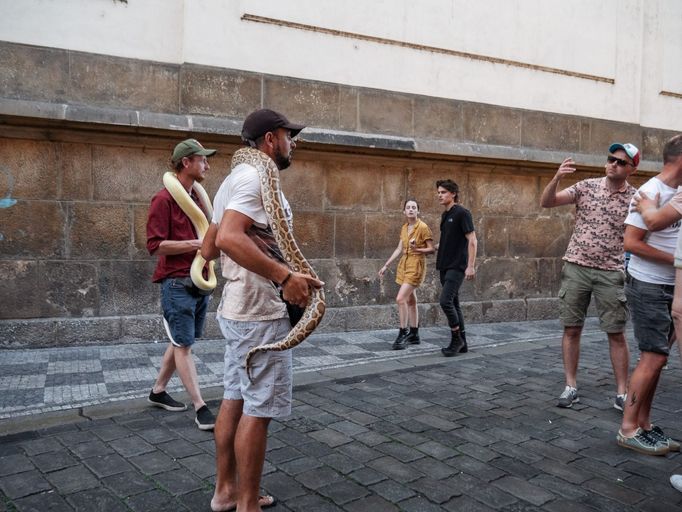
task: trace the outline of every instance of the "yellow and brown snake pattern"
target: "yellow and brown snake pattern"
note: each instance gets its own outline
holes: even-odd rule
[[[251,148],[241,148],[233,155],[231,168],[233,169],[240,164],[245,163],[257,169],[261,185],[261,195],[265,211],[276,241],[283,256],[292,271],[302,273],[317,278],[317,274],[305,258],[299,248],[288,223],[280,200],[281,194],[280,187],[279,170],[273,160],[261,151]],[[315,329],[321,321],[325,311],[325,300],[323,288],[311,289],[311,295],[302,317],[282,341],[253,348],[247,354],[245,363],[247,374],[251,380],[250,365],[253,357],[260,353],[268,351],[281,351],[293,348],[305,340]]]
[[[203,238],[208,230],[209,222],[213,211],[211,202],[205,190],[198,182],[194,181],[193,188],[199,199],[204,211],[200,209],[179,181],[175,173],[169,171],[164,174],[162,183],[182,210],[189,218],[193,225],[199,238]],[[208,279],[204,279],[203,272],[206,261],[201,255],[201,250],[197,251],[190,270],[190,276],[195,286],[207,292],[213,290],[217,284],[214,261],[208,262]]]

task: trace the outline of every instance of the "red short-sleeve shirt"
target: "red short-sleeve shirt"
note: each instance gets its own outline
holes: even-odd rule
[[[162,189],[152,198],[147,221],[147,250],[152,255],[156,252],[161,242],[167,240],[193,240],[198,238],[192,222],[175,201],[166,189]],[[158,282],[169,277],[186,277],[190,275],[190,270],[196,251],[192,251],[177,255],[160,255],[152,278],[152,282]],[[191,196],[195,203],[200,204],[193,190]]]

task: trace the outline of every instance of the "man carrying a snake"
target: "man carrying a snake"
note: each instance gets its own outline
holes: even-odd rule
[[[264,108],[252,113],[244,121],[242,136],[244,144],[258,150],[252,162],[246,161],[235,165],[215,196],[213,221],[204,239],[202,254],[207,260],[221,256],[221,268],[226,281],[217,314],[219,325],[226,340],[224,394],[215,429],[217,475],[215,492],[210,504],[213,511],[225,511],[237,508],[241,512],[258,511],[275,503],[272,496],[259,496],[261,475],[265,457],[268,425],[272,419],[290,416],[292,395],[292,356],[290,350],[267,352],[259,355],[251,369],[253,380],[247,374],[245,363],[247,353],[254,347],[278,342],[285,338],[291,327],[285,302],[305,308],[313,288],[320,288],[323,283],[305,274],[291,271],[288,266],[275,256],[277,245],[267,215],[261,189],[258,166],[272,159],[280,171],[289,167],[296,144],[293,139],[305,126],[289,122],[282,114]],[[291,225],[291,209],[282,194],[279,198],[287,219]]]
[[[147,229],[147,248],[150,254],[159,256],[152,280],[161,284],[161,301],[164,325],[171,342],[163,357],[160,370],[148,400],[152,404],[170,411],[185,411],[186,405],[173,399],[165,390],[172,375],[176,370],[196,410],[195,424],[202,430],[212,430],[216,420],[202,398],[199,387],[196,368],[190,351],[196,337],[200,337],[203,329],[209,297],[193,286],[190,277],[190,270],[197,251],[201,246],[201,242],[190,219],[165,187],[153,196],[148,214]],[[217,150],[205,149],[196,139],[188,139],[176,146],[170,159],[177,179],[194,201],[200,203],[193,188],[195,182],[201,182],[210,167],[207,158],[215,154]]]

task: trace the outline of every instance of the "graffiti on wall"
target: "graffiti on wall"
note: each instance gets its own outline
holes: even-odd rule
[[[0,208],[8,208],[16,204],[16,200],[11,197],[12,192],[14,183],[13,177],[10,172],[0,166],[0,175],[3,178],[0,178],[0,184],[5,180],[7,189],[5,197],[0,199]],[[4,239],[3,233],[0,233],[0,242]]]

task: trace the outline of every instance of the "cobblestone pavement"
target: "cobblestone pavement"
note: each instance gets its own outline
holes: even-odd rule
[[[557,324],[529,328],[529,324],[506,324],[509,337],[525,333],[516,343],[480,343],[468,354],[448,359],[428,354],[400,354],[401,360],[380,360],[312,372],[295,387],[293,416],[271,424],[263,488],[280,500],[272,512],[289,511],[573,511],[682,511],[682,496],[667,483],[671,472],[682,472],[681,456],[649,457],[616,447],[615,437],[621,414],[612,407],[614,390],[605,336],[591,329],[583,339],[579,377],[581,402],[570,409],[555,408],[556,398],[564,386]],[[0,437],[0,510],[208,510],[215,473],[213,434],[195,429],[190,412],[175,413],[144,407],[132,400],[113,416],[104,405],[81,408],[78,419]],[[676,352],[659,385],[654,414],[656,423],[674,437],[681,438],[680,364]],[[386,344],[394,332],[375,333]],[[49,418],[60,413],[33,414],[34,418]]]

